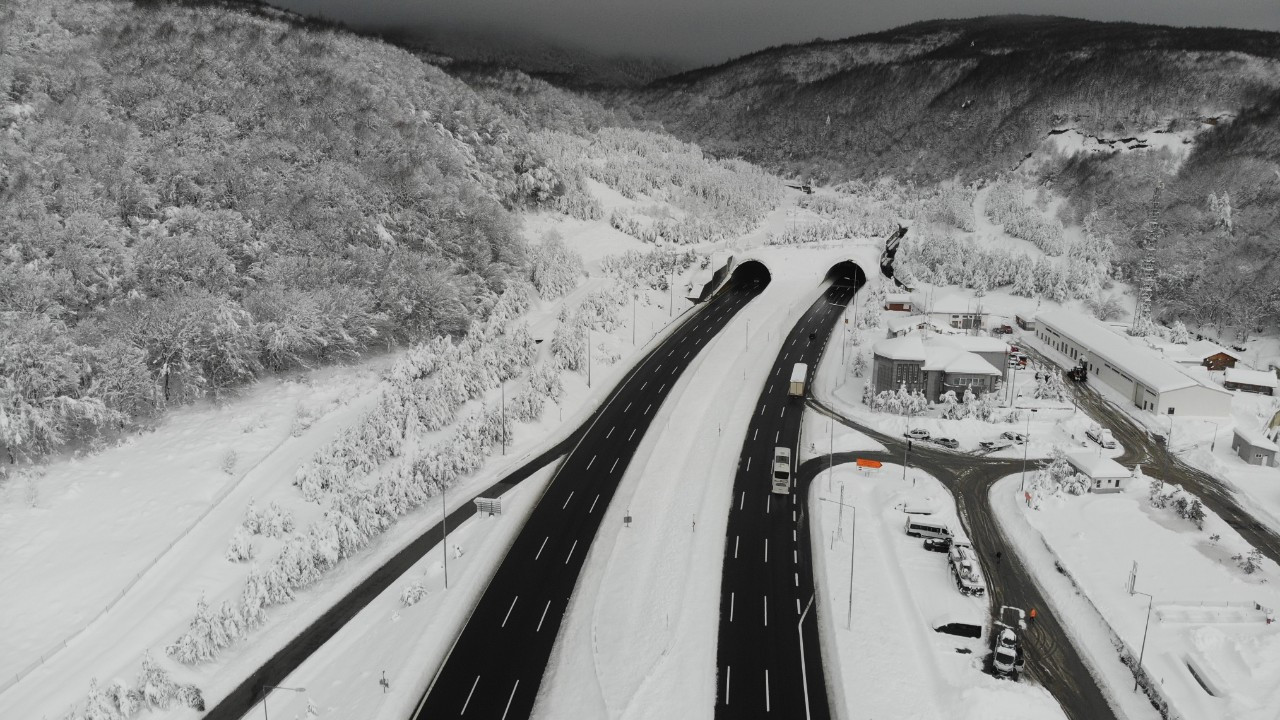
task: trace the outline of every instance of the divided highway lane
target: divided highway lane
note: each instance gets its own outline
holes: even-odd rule
[[[795,363],[808,363],[810,380],[838,318],[862,281],[846,277],[837,279],[793,327],[776,358],[751,419],[739,460],[728,523],[721,589],[721,607],[717,653],[718,689],[716,719],[774,717],[827,720],[830,716],[815,610],[803,611],[814,595],[804,501],[809,479],[794,483],[790,495],[771,493],[773,451],[777,445],[792,449],[793,461],[798,461],[798,444],[804,408],[803,399],[789,397],[790,374]]]
[[[701,348],[723,328],[740,308],[760,293],[769,281],[761,265],[751,263],[741,266],[722,292],[691,316],[637,366],[612,393],[554,477],[489,584],[442,667],[413,714],[414,720],[456,718],[499,720],[529,718],[563,617],[583,564],[607,508],[640,441],[676,381]]]

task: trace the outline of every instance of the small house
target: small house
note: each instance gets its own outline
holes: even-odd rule
[[[891,293],[886,296],[884,309],[888,311],[901,311],[912,312],[912,303],[911,296],[906,293]]]
[[[1262,432],[1236,426],[1233,435],[1232,448],[1243,461],[1252,464],[1271,467],[1276,465],[1276,455],[1280,448]]]
[[[1015,317],[1016,324],[1023,330],[1035,331],[1036,327],[1036,322],[1035,315],[1030,315],[1016,314]]]
[[[1188,343],[1183,350],[1184,357],[1191,363],[1201,365],[1212,371],[1219,371],[1235,367],[1240,357],[1236,352],[1224,348],[1212,342],[1205,340],[1199,340]]]
[[[1067,460],[1076,470],[1090,479],[1089,490],[1095,493],[1112,493],[1121,492],[1126,484],[1133,476],[1132,472],[1110,458],[1102,456],[1095,451],[1077,451],[1065,453]]]
[[[929,319],[923,315],[912,315],[906,316],[889,318],[886,323],[887,327],[887,338],[901,337],[913,331],[924,329],[929,323]]]
[[[1228,389],[1267,395],[1276,395],[1277,378],[1275,374],[1270,372],[1233,368],[1226,368],[1223,385]]]

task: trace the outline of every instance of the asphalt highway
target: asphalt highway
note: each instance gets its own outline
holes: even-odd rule
[[[839,276],[797,322],[783,342],[752,415],[738,463],[727,530],[721,589],[721,606],[717,652],[718,690],[714,717],[724,719],[776,717],[827,720],[830,714],[815,610],[803,611],[814,595],[804,498],[811,475],[794,482],[790,494],[774,494],[771,489],[775,446],[792,449],[793,464],[797,461],[804,399],[789,396],[789,380],[795,363],[808,363],[810,381],[837,320],[861,283],[861,277]]]
[[[996,459],[947,451],[915,441],[907,457],[909,465],[925,470],[952,490],[968,536],[976,549],[988,584],[988,594],[994,615],[1003,604],[1026,609],[1036,608],[1038,617],[1022,635],[1026,659],[1026,674],[1042,685],[1059,703],[1068,717],[1074,720],[1116,720],[1118,716],[1028,572],[990,511],[989,490],[996,480],[1021,471],[1022,460]],[[860,457],[901,464],[906,450],[905,439],[886,435],[840,415],[815,400],[810,400],[811,406],[883,444],[889,452],[835,453],[834,463],[850,463]],[[801,467],[800,477],[811,479],[827,467],[829,460],[825,457],[811,460]],[[1029,463],[1028,469],[1033,471],[1036,463]]]
[[[427,720],[450,718],[505,720],[530,716],[562,619],[601,521],[631,458],[661,405],[688,364],[746,303],[758,295],[768,283],[768,275],[759,263],[743,263],[719,294],[689,316],[667,339],[657,346],[613,391],[558,470],[502,562],[412,717]]]

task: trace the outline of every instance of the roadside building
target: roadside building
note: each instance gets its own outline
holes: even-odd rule
[[[1045,347],[1063,357],[1067,366],[1084,365],[1090,380],[1110,387],[1142,410],[1158,414],[1221,417],[1229,414],[1232,394],[1204,378],[1196,377],[1148,347],[1134,343],[1089,318],[1065,310],[1038,313],[1035,336]]]
[[[1036,328],[1036,316],[1033,314],[1016,314],[1015,317],[1016,324],[1023,330],[1034,331]]]
[[[1262,432],[1237,426],[1233,432],[1232,448],[1243,461],[1252,464],[1272,467],[1276,465],[1276,456],[1280,448]]]
[[[982,300],[956,294],[943,297],[934,301],[929,305],[928,314],[932,317],[953,328],[960,329],[983,328],[987,314],[982,307]]]
[[[1089,490],[1095,493],[1119,493],[1133,476],[1132,472],[1110,458],[1103,457],[1095,451],[1074,451],[1065,453],[1067,460],[1076,470],[1090,479]]]
[[[901,311],[912,312],[912,300],[910,294],[904,293],[891,293],[886,296],[885,307],[884,309],[890,311]]]
[[[1009,345],[998,337],[966,335],[939,335],[936,341],[940,344],[946,345],[975,354],[989,363],[994,369],[1003,374],[1008,364],[1010,349]]]
[[[887,329],[887,335],[889,338],[900,337],[909,333],[915,330],[920,330],[926,327],[930,322],[928,317],[924,315],[911,315],[907,316],[890,318],[886,321]]]
[[[976,395],[994,391],[1002,373],[977,354],[952,346],[946,342],[951,338],[931,337],[925,340],[918,335],[908,335],[880,341],[873,346],[872,388],[876,392],[895,391],[904,386],[910,392],[922,392],[930,402],[937,402],[947,391],[953,391],[962,399],[967,389]]]
[[[1277,379],[1275,373],[1239,368],[1229,368],[1225,370],[1223,386],[1227,389],[1269,395],[1276,395]]]
[[[1240,358],[1238,354],[1209,341],[1199,340],[1187,344],[1184,350],[1185,357],[1190,361],[1208,368],[1213,371],[1218,371],[1235,367]]]

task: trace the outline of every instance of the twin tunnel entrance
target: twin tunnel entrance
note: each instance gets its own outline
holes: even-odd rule
[[[768,268],[763,262],[756,260],[745,260],[735,267],[724,287],[734,286],[741,287],[757,286],[762,287],[767,285],[771,278],[771,274]],[[858,264],[850,260],[844,260],[833,265],[827,272],[824,279],[839,287],[850,287],[856,290],[866,283],[866,275]],[[707,299],[712,293],[708,291],[701,300]]]

